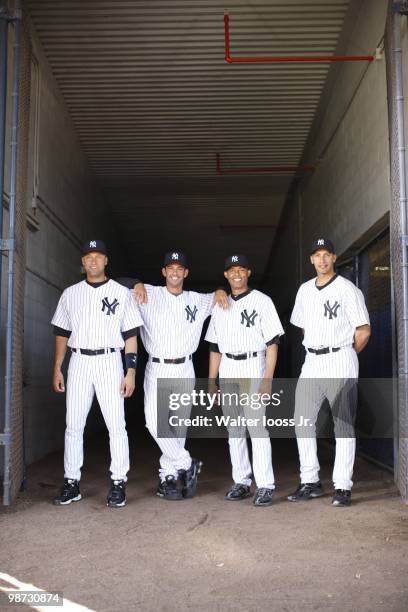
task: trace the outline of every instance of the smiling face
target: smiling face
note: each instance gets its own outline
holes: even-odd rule
[[[224,275],[230,285],[232,293],[242,293],[246,291],[248,287],[248,280],[251,274],[251,270],[248,268],[240,266],[231,266],[228,270],[224,271]]]
[[[108,262],[108,258],[102,253],[94,251],[89,253],[82,257],[82,265],[84,269],[88,279],[92,282],[98,282],[105,279],[105,268]]]
[[[171,291],[182,291],[184,279],[188,276],[189,270],[183,266],[179,264],[173,263],[175,264],[170,264],[162,268],[162,273],[166,281],[166,287]]]
[[[330,275],[334,274],[334,265],[336,261],[336,254],[332,253],[325,249],[319,249],[311,255],[310,260],[315,269],[318,276],[323,276]]]

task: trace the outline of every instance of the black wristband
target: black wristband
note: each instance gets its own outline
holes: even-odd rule
[[[126,368],[127,370],[132,369],[136,369],[137,359],[137,353],[133,353],[131,352],[125,354],[125,362]]]

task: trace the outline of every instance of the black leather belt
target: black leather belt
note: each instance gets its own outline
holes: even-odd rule
[[[248,352],[250,353],[234,354],[225,353],[226,357],[230,358],[228,359],[239,360],[245,360],[252,357],[256,357],[258,354],[258,352]]]
[[[318,355],[327,354],[331,352],[337,352],[342,348],[340,347],[332,347],[334,348],[328,347],[323,347],[325,348],[317,349],[307,348],[307,351],[314,354]]]
[[[95,350],[70,348],[72,352],[78,352],[84,355],[93,356],[109,353],[116,352],[116,348],[99,349]]]
[[[190,356],[171,359],[162,358],[153,357],[151,358],[152,362],[158,363],[173,364],[180,364],[184,363],[188,360],[192,360],[192,355],[188,355]]]

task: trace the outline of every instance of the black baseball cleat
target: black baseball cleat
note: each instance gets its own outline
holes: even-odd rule
[[[346,490],[336,489],[333,496],[332,503],[333,506],[340,507],[350,506],[351,504],[351,492],[350,490]]]
[[[79,487],[79,481],[77,480],[65,478],[63,487],[62,487],[60,495],[55,497],[53,501],[54,505],[67,505],[73,502],[80,501],[82,498]]]
[[[244,499],[251,496],[250,486],[239,483],[235,483],[232,487],[225,495],[225,499],[232,501],[236,501]]]
[[[126,504],[126,481],[122,480],[111,480],[111,486],[109,492],[107,496],[107,506],[112,508],[119,507],[124,507]]]
[[[203,462],[197,459],[192,458],[192,462],[190,467],[188,470],[184,470],[178,471],[181,477],[183,482],[182,495],[185,499],[191,498],[195,495],[197,488],[198,475],[201,473]]]
[[[182,491],[183,483],[181,479],[176,477],[172,475],[167,475],[164,481],[160,481],[156,493],[156,495],[167,500],[180,500],[183,498]]]
[[[159,477],[158,487],[157,485],[156,495],[163,498],[164,496],[164,488],[163,483]]]
[[[263,507],[270,506],[273,501],[274,490],[267,488],[259,488],[256,492],[254,497],[253,504],[258,507]]]
[[[289,495],[287,499],[292,502],[305,501],[314,498],[321,497],[323,494],[322,486],[320,481],[314,483],[306,483],[300,484],[296,491],[293,494]]]

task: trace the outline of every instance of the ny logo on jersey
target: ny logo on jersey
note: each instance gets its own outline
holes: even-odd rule
[[[333,317],[337,319],[337,312],[340,307],[340,304],[336,301],[332,307],[330,304],[328,299],[324,305],[324,315],[325,317],[329,316],[330,321]]]
[[[187,318],[187,321],[190,321],[191,323],[195,321],[198,310],[196,306],[195,305],[193,310],[188,304],[185,309],[186,314]]]
[[[249,316],[246,309],[245,310],[241,312],[241,324],[245,324],[246,322],[246,327],[254,326],[255,324],[255,319],[258,315],[258,314],[254,309],[253,311]]]
[[[106,310],[106,315],[115,314],[115,310],[116,308],[119,304],[118,300],[115,298],[113,302],[109,303],[108,299],[106,296],[102,301],[102,312],[105,312],[105,308]]]

